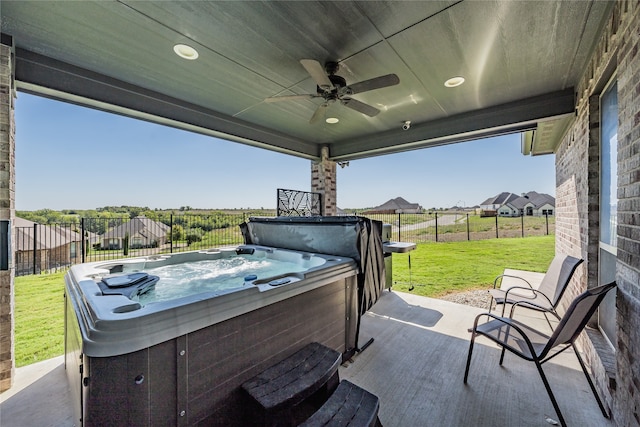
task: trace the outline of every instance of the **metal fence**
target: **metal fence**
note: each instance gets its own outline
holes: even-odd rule
[[[239,225],[248,220],[250,212],[243,212],[236,214],[219,213],[203,215],[181,214],[158,215],[154,218],[82,218],[76,223],[38,225],[15,228],[15,253],[14,262],[16,275],[26,275],[63,269],[77,263],[170,253],[237,245],[244,242]]]
[[[555,234],[555,216],[539,216],[502,217],[498,216],[486,217],[473,213],[465,212],[435,212],[430,212],[414,214],[375,214],[363,215],[373,219],[378,220],[392,225],[392,239],[398,241],[421,243],[428,242],[449,242],[469,240],[481,240],[494,238],[525,237]]]
[[[14,262],[16,275],[27,275],[64,269],[77,263],[170,253],[237,245],[244,242],[239,225],[248,220],[252,213],[247,211],[235,213],[193,214],[159,214],[152,218],[82,218],[77,222],[42,225],[36,224],[30,227],[15,227],[15,251]],[[535,217],[527,216],[514,218],[500,217],[483,217],[465,212],[453,213],[430,212],[419,214],[384,214],[362,215],[392,225],[392,240],[417,243],[432,242],[444,242],[555,234],[555,218],[551,216]]]

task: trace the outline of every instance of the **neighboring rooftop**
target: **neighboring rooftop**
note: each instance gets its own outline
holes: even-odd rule
[[[554,197],[544,193],[538,193],[534,191],[532,191],[519,195],[508,192],[503,192],[493,197],[487,199],[480,204],[481,207],[490,206],[495,206],[496,208],[503,205],[508,204],[512,205],[513,207],[520,208],[524,207],[526,204],[531,203],[536,207],[540,207],[546,204],[549,204],[555,207],[555,199]]]
[[[411,203],[401,197],[397,197],[388,201],[376,207],[370,209],[362,213],[368,214],[393,213],[419,213],[423,210],[421,206],[417,203]]]

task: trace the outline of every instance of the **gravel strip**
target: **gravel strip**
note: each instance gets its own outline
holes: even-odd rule
[[[440,299],[460,304],[487,309],[488,307],[490,298],[487,290],[475,290],[471,291],[454,293],[443,296],[438,299]]]

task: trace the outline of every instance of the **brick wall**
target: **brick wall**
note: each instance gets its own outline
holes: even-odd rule
[[[618,387],[616,391],[614,405],[618,425],[640,425],[640,52],[640,4],[636,1],[632,3],[624,3],[620,15],[627,18],[620,26],[618,54],[618,105],[620,113],[618,135],[618,233],[617,271],[616,278],[618,284],[617,301],[618,316],[617,345]]]
[[[0,44],[0,219],[7,220],[13,220],[15,216],[14,205],[14,176],[15,164],[14,159],[15,137],[14,128],[13,89],[11,69],[11,47]],[[9,271],[0,271],[0,392],[9,389],[13,383],[14,372],[13,307],[13,285],[14,273],[12,264]]]
[[[328,160],[328,148],[324,147],[322,151],[322,157],[321,161],[312,161],[311,166],[311,192],[317,192],[321,194],[322,202],[322,215],[333,216],[337,215],[336,178],[336,162]]]
[[[597,384],[610,408],[616,426],[640,426],[640,56],[638,52],[640,35],[640,1],[622,0],[616,3],[576,92],[577,112],[576,121],[563,140],[556,153],[556,251],[582,256],[585,260],[582,269],[578,271],[567,292],[568,296],[574,297],[585,289],[598,285],[599,189],[600,148],[599,96],[609,79],[615,75],[618,85],[619,128],[618,133],[618,245],[616,275],[618,285],[616,302],[617,312],[617,335],[615,356],[595,330],[582,335],[580,343]]]

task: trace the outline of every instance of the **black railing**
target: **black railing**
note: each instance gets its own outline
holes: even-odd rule
[[[189,251],[242,244],[243,240],[239,225],[247,220],[252,213],[247,211],[234,214],[219,213],[203,215],[188,214],[176,215],[172,214],[158,215],[153,218],[81,218],[78,223],[35,225],[31,227],[15,227],[16,242],[15,247],[15,267],[16,275],[36,274],[46,271],[55,271],[79,263],[148,255]]]
[[[78,224],[70,223],[59,223],[57,224],[43,225],[37,224],[27,227],[15,227],[15,232],[13,237],[15,250],[14,261],[16,275],[37,274],[44,271],[54,271],[68,267],[73,264],[82,262],[80,247],[80,235],[78,231]]]
[[[429,242],[446,242],[470,240],[481,240],[494,238],[523,237],[555,234],[555,217],[547,215],[539,216],[499,217],[500,216],[485,217],[471,212],[435,212],[430,212],[411,214],[406,213],[396,214],[360,214],[392,225],[392,240],[420,243]]]
[[[252,212],[240,211],[236,213],[192,214],[159,214],[151,218],[82,218],[74,223],[62,223],[24,227],[15,227],[15,273],[19,276],[63,269],[77,263],[196,250],[238,245],[244,243],[239,225],[248,220]],[[417,214],[383,214],[361,215],[392,225],[392,240],[417,243],[434,242],[444,242],[512,237],[522,237],[553,234],[555,230],[555,218],[550,216],[498,217],[484,217],[466,212],[428,212]]]

